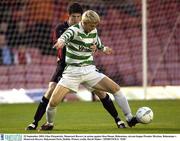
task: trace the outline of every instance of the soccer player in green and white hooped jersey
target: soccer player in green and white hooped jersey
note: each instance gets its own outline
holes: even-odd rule
[[[62,99],[67,94],[72,91],[77,91],[80,84],[84,85],[86,87],[90,87],[93,89],[108,92],[114,95],[116,101],[119,106],[122,110],[126,118],[127,122],[130,127],[135,126],[138,122],[136,118],[132,116],[130,107],[127,100],[125,96],[121,91],[119,85],[115,83],[115,82],[105,75],[96,71],[96,67],[93,64],[93,53],[97,46],[97,49],[101,50],[106,54],[112,54],[112,49],[108,47],[104,47],[101,42],[98,36],[96,28],[100,21],[99,15],[95,11],[89,10],[82,15],[82,21],[77,25],[71,27],[66,30],[61,36],[58,40],[54,47],[58,49],[58,48],[62,48],[66,45],[67,50],[66,53],[66,62],[67,66],[64,71],[61,79],[53,92],[46,110],[46,116],[47,122],[41,126],[41,130],[52,130],[54,125],[54,120],[57,106]]]
[[[57,51],[57,63],[56,68],[49,83],[48,88],[42,98],[38,106],[33,118],[33,122],[27,126],[26,130],[36,130],[38,126],[39,121],[41,120],[45,112],[50,98],[59,80],[62,75],[63,71],[66,66],[65,60],[66,48],[59,48]],[[78,3],[73,3],[69,6],[68,10],[69,16],[68,21],[66,21],[62,24],[60,24],[56,27],[55,31],[55,40],[56,40],[71,26],[80,22],[82,16],[83,10],[80,4]],[[111,99],[108,94],[104,92],[91,89],[89,90],[93,92],[92,93],[97,95],[102,103],[104,108],[108,111],[109,114],[113,117],[118,128],[124,128],[126,127],[124,123],[121,120],[118,115],[118,113]]]

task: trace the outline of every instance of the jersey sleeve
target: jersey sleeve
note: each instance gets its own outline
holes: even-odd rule
[[[102,50],[104,49],[104,45],[102,44],[101,40],[97,34],[97,39],[95,45],[96,43],[97,49]]]
[[[73,29],[74,28],[69,27],[71,28],[69,28],[62,34],[58,40],[62,40],[66,43],[67,43],[71,40],[73,39],[75,32]]]
[[[102,44],[101,40],[98,35],[97,29],[95,29],[95,30],[97,34],[95,41],[95,45],[97,46],[97,49],[102,50],[104,49],[104,45]]]

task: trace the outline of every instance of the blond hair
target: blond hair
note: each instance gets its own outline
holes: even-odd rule
[[[82,22],[90,22],[91,24],[91,22],[95,23],[99,23],[100,21],[100,17],[99,16],[95,11],[91,10],[88,10],[84,12],[82,16]]]

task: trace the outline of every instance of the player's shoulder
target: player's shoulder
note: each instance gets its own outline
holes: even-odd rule
[[[74,29],[80,29],[80,27],[79,23],[72,26]]]
[[[80,29],[79,26],[79,24],[76,24],[71,26],[68,28],[74,31],[76,31]]]
[[[80,29],[79,24],[74,24],[76,25],[69,26],[71,27],[67,28],[75,33],[77,33]]]
[[[65,23],[58,24],[55,29],[58,30],[63,30],[69,28],[69,26],[67,22],[63,22]]]

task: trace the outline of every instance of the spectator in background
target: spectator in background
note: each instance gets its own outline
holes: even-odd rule
[[[9,29],[7,36],[8,34],[9,44],[12,47],[14,56],[14,64],[22,64],[20,65],[30,64],[31,62],[31,58],[30,54],[26,51],[27,46],[27,42],[28,38],[26,32],[26,23],[23,21],[15,21],[14,23],[9,26],[8,27],[8,31]]]
[[[14,54],[14,64],[18,64],[23,65],[32,63],[31,62],[31,56],[26,50],[26,46],[22,44],[22,45],[19,46],[18,49]]]
[[[6,36],[7,31],[8,27],[8,23],[4,21],[3,20],[0,24],[0,65],[9,65],[13,64],[13,56],[12,52],[7,43]]]
[[[11,50],[8,46],[6,42],[6,38],[5,35],[1,30],[0,35],[0,65],[11,65],[13,62],[13,55]]]
[[[25,65],[26,64],[30,64],[31,62],[31,58],[30,54],[26,51],[27,47],[27,42],[28,38],[26,32],[26,23],[23,21],[21,21],[17,23],[18,29],[17,33],[18,31],[18,33],[15,39],[16,39],[16,41],[17,53],[13,56],[15,56],[14,61],[15,59],[14,63],[17,64]]]
[[[24,14],[26,6],[26,3],[22,2],[17,2],[11,9],[10,20],[8,20],[7,28],[6,33],[7,43],[9,47],[11,47],[13,54],[13,63],[17,65],[17,64],[21,64],[22,65],[31,63],[31,57],[29,53],[26,50],[28,43],[28,39],[29,41],[27,34],[27,23],[25,20]]]

